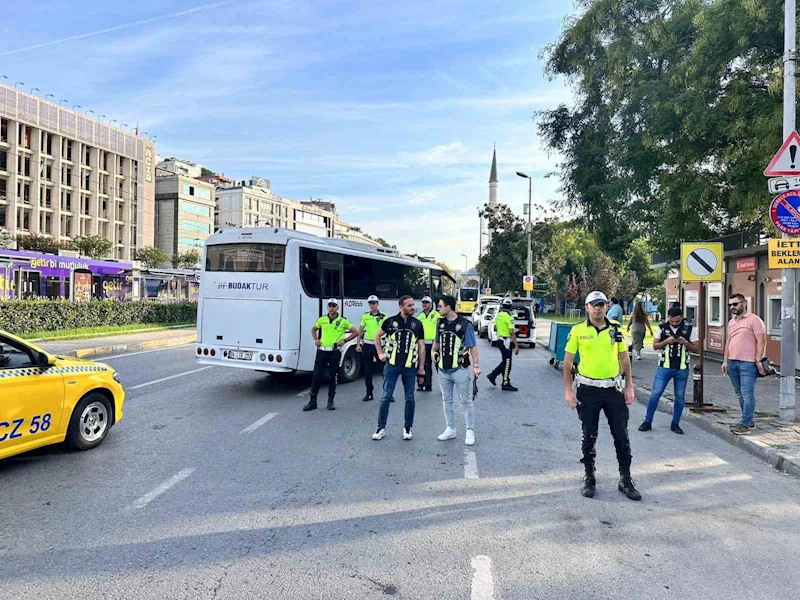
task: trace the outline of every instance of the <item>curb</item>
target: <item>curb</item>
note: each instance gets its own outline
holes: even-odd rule
[[[183,336],[164,338],[135,342],[88,348],[83,348],[66,352],[60,354],[67,356],[84,359],[96,358],[113,354],[122,354],[135,351],[166,348],[193,343],[196,341],[196,333],[191,333]]]
[[[774,468],[787,474],[800,478],[800,456],[789,456],[764,443],[752,438],[733,434],[728,427],[710,422],[699,415],[689,412],[685,412],[681,419],[689,419],[700,428],[731,444],[740,448],[767,463]],[[642,404],[647,405],[651,391],[637,384],[635,388],[635,396],[637,401]],[[662,396],[658,406],[658,412],[664,412],[672,415],[674,402]]]

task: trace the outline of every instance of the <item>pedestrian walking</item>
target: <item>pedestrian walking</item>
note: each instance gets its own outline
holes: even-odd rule
[[[496,387],[496,378],[502,374],[502,391],[519,391],[510,383],[510,376],[512,365],[512,344],[514,349],[513,354],[518,355],[519,351],[513,317],[511,313],[513,303],[509,297],[502,300],[501,309],[494,318],[495,331],[498,339],[491,344],[501,350],[501,362],[487,377],[491,384]]]
[[[379,298],[372,294],[368,299],[369,311],[363,314],[360,322],[358,343],[356,347],[357,352],[361,353],[366,393],[362,401],[370,401],[374,399],[373,375],[383,369],[383,364],[378,358],[375,340],[375,335],[387,316],[379,310]]]
[[[472,370],[476,381],[480,374],[479,358],[473,326],[467,319],[456,314],[456,299],[449,295],[443,295],[438,302],[438,312],[441,317],[437,325],[436,338],[432,350],[439,372],[439,381],[442,392],[443,406],[446,428],[438,437],[439,442],[457,438],[453,402],[455,393],[459,395],[464,412],[465,426],[465,445],[470,446],[475,444],[473,395],[470,385],[469,369],[471,356]]]
[[[417,391],[432,391],[432,378],[433,368],[431,351],[437,334],[437,323],[441,318],[439,312],[435,310],[430,296],[425,296],[422,300],[423,311],[419,314],[418,318],[424,327],[425,345],[426,350],[424,368],[425,372],[424,381]]]
[[[413,298],[406,295],[399,299],[400,312],[396,315],[386,318],[374,338],[379,360],[387,362],[384,372],[384,382],[378,420],[378,427],[372,436],[373,440],[381,440],[385,435],[385,431],[391,399],[398,379],[402,380],[405,396],[405,417],[402,438],[407,441],[412,439],[412,430],[415,408],[415,380],[422,381],[424,377],[425,346],[423,324],[414,316],[415,308]],[[383,335],[387,335],[387,351],[380,346],[380,340]]]
[[[538,318],[540,312],[541,306],[539,302],[537,300],[534,305],[534,317],[535,319]]]
[[[643,348],[646,331],[649,331],[650,335],[653,336],[652,328],[648,317],[644,310],[642,302],[637,302],[633,312],[631,315],[627,330],[632,334],[632,350],[636,355],[634,360],[641,360],[641,353]]]
[[[651,431],[652,423],[660,399],[670,380],[674,380],[674,403],[671,430],[678,435],[684,433],[679,424],[685,404],[685,393],[689,376],[690,352],[699,353],[699,335],[697,329],[686,322],[680,308],[669,308],[667,321],[659,326],[659,332],[653,344],[654,350],[660,351],[661,355],[654,379],[653,387],[648,403],[645,419],[638,429],[642,432]]]
[[[610,305],[608,309],[607,318],[611,321],[615,321],[621,325],[623,321],[623,310],[618,300],[615,296],[610,299]]]
[[[328,314],[319,318],[312,328],[311,333],[317,349],[309,402],[303,407],[303,411],[309,411],[317,409],[317,397],[321,383],[326,377],[327,372],[329,381],[327,410],[335,410],[334,400],[338,379],[338,375],[341,358],[341,347],[359,335],[359,330],[350,321],[339,315],[339,308],[337,299],[332,298],[327,302]],[[345,335],[349,332],[350,336],[345,339]]]
[[[631,476],[631,449],[627,429],[629,414],[628,406],[634,399],[630,362],[619,326],[613,324],[606,316],[608,302],[604,293],[595,290],[586,297],[587,320],[572,327],[566,346],[563,371],[566,403],[570,409],[576,409],[582,424],[582,462],[585,468],[585,474],[582,495],[590,498],[594,496],[596,487],[595,462],[600,413],[604,412],[608,421],[615,446],[620,475],[618,490],[632,500],[641,500],[641,495],[636,489]],[[572,371],[575,356],[579,352],[580,356],[578,371],[573,380]]]
[[[726,341],[722,366],[722,373],[728,375],[739,401],[742,414],[740,422],[730,428],[733,433],[739,435],[748,435],[754,424],[753,419],[756,405],[755,386],[758,376],[766,374],[762,361],[766,345],[766,328],[762,319],[749,311],[745,297],[738,293],[730,296],[728,306],[733,316],[728,324],[728,336]]]

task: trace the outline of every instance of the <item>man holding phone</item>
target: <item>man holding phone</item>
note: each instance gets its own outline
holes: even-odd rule
[[[643,432],[652,430],[652,422],[660,399],[670,380],[674,380],[674,404],[671,431],[677,434],[684,434],[679,424],[685,404],[685,393],[689,375],[690,352],[699,352],[699,335],[696,328],[686,322],[679,307],[669,308],[667,322],[660,324],[658,338],[653,342],[653,349],[661,352],[661,356],[654,380],[653,388],[649,400],[645,419],[638,429]]]

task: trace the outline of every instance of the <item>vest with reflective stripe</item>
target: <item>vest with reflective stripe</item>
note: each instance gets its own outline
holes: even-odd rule
[[[468,358],[463,358],[467,351],[465,344],[465,336],[467,328],[467,322],[464,317],[460,316],[450,322],[446,318],[440,319],[438,323],[439,347],[439,358],[438,365],[440,369],[454,369],[468,366]]]
[[[659,363],[660,367],[683,370],[689,368],[689,354],[685,345],[675,343],[665,347],[661,351],[661,357]],[[659,326],[661,333],[660,340],[664,340],[672,336],[682,337],[689,342],[693,327],[684,320],[674,334],[669,323],[663,323]]]

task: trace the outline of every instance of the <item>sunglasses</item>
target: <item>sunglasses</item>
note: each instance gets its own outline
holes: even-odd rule
[[[730,303],[727,305],[731,308],[736,307],[742,302],[736,302],[732,303]]]

